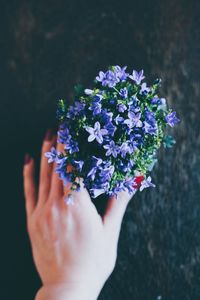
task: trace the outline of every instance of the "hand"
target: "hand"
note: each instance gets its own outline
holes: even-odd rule
[[[55,165],[49,164],[44,154],[45,152],[50,151],[51,147],[56,145],[56,136],[52,135],[51,131],[48,131],[42,147],[39,186],[38,190],[35,184],[34,177],[34,160],[28,156],[26,156],[24,168],[23,172],[24,176],[24,188],[27,219],[27,228],[31,243],[32,251],[35,264],[43,285],[37,294],[36,299],[41,300],[79,299],[83,300],[96,299],[106,281],[112,272],[115,266],[117,255],[117,247],[122,219],[128,203],[131,198],[129,194],[125,192],[121,193],[117,199],[114,197],[108,199],[107,207],[103,216],[99,215],[94,204],[93,204],[87,191],[84,187],[81,180],[81,190],[78,192],[73,192],[74,205],[67,205],[64,200],[66,196],[70,192],[70,184],[63,186],[62,182],[54,171]],[[64,145],[58,144],[56,149],[61,151]]]

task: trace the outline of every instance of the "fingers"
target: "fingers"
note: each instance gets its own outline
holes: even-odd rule
[[[50,196],[49,198],[54,201],[54,199],[56,200],[62,197],[64,193],[63,184],[62,180],[60,179],[58,174],[55,171],[55,169],[57,165],[54,161],[53,168],[53,170],[51,180]],[[60,143],[58,143],[56,149],[57,151],[62,152],[63,152],[64,148],[64,145]]]
[[[24,181],[24,188],[25,202],[27,217],[29,217],[32,213],[33,212],[37,202],[37,194],[35,182],[34,177],[34,160],[28,155],[25,156],[25,157],[23,173]]]
[[[128,192],[120,192],[117,197],[114,196],[109,199],[106,208],[105,212],[102,218],[103,219],[103,223],[106,231],[108,231],[111,236],[117,241],[118,240],[121,228],[122,220],[129,202],[133,195],[128,194]]]
[[[43,142],[41,154],[40,173],[39,188],[39,192],[38,205],[40,205],[46,202],[48,198],[50,190],[52,173],[53,164],[52,163],[48,163],[48,160],[46,156],[45,158],[45,153],[50,151],[53,146],[55,146],[56,142],[56,138],[53,133],[53,131],[54,130],[50,129],[46,132],[45,138]]]

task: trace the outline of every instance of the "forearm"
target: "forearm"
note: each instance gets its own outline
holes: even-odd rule
[[[85,286],[81,287],[76,285],[72,286],[73,285],[67,286],[68,285],[45,286],[41,287],[39,291],[37,292],[35,300],[97,300],[100,293],[102,287],[100,288],[95,287],[91,282],[90,286]]]

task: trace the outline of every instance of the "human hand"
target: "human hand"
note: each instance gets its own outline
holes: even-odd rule
[[[64,200],[65,196],[70,192],[70,184],[64,187],[62,182],[54,171],[55,165],[49,164],[44,154],[45,152],[50,151],[51,147],[56,145],[56,137],[48,130],[42,147],[39,185],[38,190],[34,180],[34,160],[26,155],[23,173],[24,175],[24,187],[27,221],[27,228],[31,243],[33,258],[38,272],[41,278],[43,286],[36,295],[36,300],[62,300],[66,299],[75,300],[93,300],[97,298],[104,284],[112,272],[115,266],[117,255],[117,247],[122,220],[128,203],[131,198],[130,194],[122,191],[117,198],[113,197],[108,200],[107,206],[103,216],[99,215],[94,204],[93,204],[87,191],[84,187],[81,180],[81,188],[79,192],[72,192],[74,200],[74,205],[67,205]],[[63,145],[57,144],[57,151],[63,150]]]

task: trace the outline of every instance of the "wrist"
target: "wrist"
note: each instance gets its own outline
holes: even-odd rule
[[[97,300],[98,297],[103,286],[98,286],[92,282],[88,283],[90,284],[84,285],[80,285],[76,283],[64,284],[57,284],[45,285],[40,288],[36,295],[35,300],[88,300]]]

